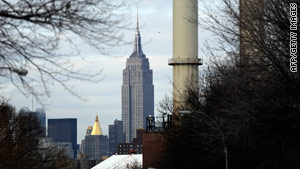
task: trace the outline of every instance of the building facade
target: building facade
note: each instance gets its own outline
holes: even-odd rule
[[[54,144],[57,148],[59,150],[63,151],[65,156],[66,156],[71,159],[73,158],[74,154],[74,152],[73,147],[71,142],[55,142]]]
[[[113,125],[109,125],[109,150],[111,154],[115,154],[117,151],[117,147],[119,143],[121,143],[125,142],[125,134],[123,132],[123,122],[119,120],[116,119]]]
[[[55,153],[58,153],[59,151],[63,151],[64,155],[71,159],[73,159],[74,153],[74,151],[72,147],[72,143],[70,142],[52,142],[54,141],[50,138],[40,138],[39,141],[39,148],[43,155],[43,156],[47,155],[44,153],[48,151],[46,150],[51,147],[56,147],[56,149]]]
[[[90,160],[100,160],[100,161],[106,156],[109,154],[109,148],[108,137],[103,135],[100,124],[98,119],[98,115],[97,114],[94,124],[94,125],[91,129],[91,126],[88,127],[85,138],[81,143],[81,153],[85,155],[87,155],[87,159]]]
[[[265,10],[264,9],[265,1],[261,0],[240,0],[240,37],[240,63],[239,65],[245,72],[250,71],[257,71],[259,65],[267,63],[263,63],[262,59],[264,54],[258,49],[261,44],[257,44],[262,41],[261,37],[264,37],[265,30],[265,25],[263,19],[259,17],[266,15],[264,14]]]
[[[74,168],[77,169],[90,169],[92,168],[101,162],[101,160],[89,160],[86,154],[79,153],[78,156],[77,160],[75,161]]]
[[[86,139],[82,140],[81,148],[82,146],[81,150],[83,154],[86,154],[89,160],[101,160],[103,157],[108,155],[109,154],[108,145],[108,140],[107,136],[101,135],[88,135],[90,136],[85,136],[85,138]]]
[[[37,117],[43,130],[43,135],[45,138],[46,134],[46,113],[44,109],[43,108],[39,108],[34,111],[36,112],[33,112]]]
[[[75,118],[66,118],[64,119],[48,119],[48,138],[51,138],[53,142],[68,142],[72,143],[73,154],[73,158],[76,158],[77,156],[77,119]]]
[[[142,154],[143,152],[143,134],[145,131],[145,130],[141,128],[136,131],[137,135],[137,137],[133,139],[132,143],[119,143],[117,147],[117,154],[121,155],[128,154]]]
[[[142,148],[143,150],[142,144],[128,143],[119,143],[118,146],[117,153],[118,155],[133,154],[142,154]]]
[[[128,143],[132,142],[132,139],[136,137],[136,130],[140,128],[146,128],[146,117],[150,115],[154,116],[154,94],[153,75],[152,71],[149,67],[149,61],[146,57],[142,50],[141,39],[138,22],[138,16],[137,18],[137,23],[135,37],[134,47],[133,52],[127,60],[126,67],[123,71],[122,97],[122,112],[123,130],[125,134],[126,140],[124,140]]]
[[[24,112],[25,112],[29,115],[33,115],[37,117],[38,122],[39,122],[42,129],[43,130],[42,137],[46,137],[46,113],[44,109],[43,108],[39,108],[34,111],[33,111],[26,107],[24,107],[20,110]]]

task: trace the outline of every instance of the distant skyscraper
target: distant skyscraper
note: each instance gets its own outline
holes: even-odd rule
[[[42,136],[45,137],[46,135],[46,114],[44,109],[40,108],[39,108],[34,111],[32,111],[28,108],[27,107],[23,107],[21,110],[24,112],[25,112],[29,114],[35,115],[36,116],[38,121],[39,121],[40,125],[44,131],[43,132]]]
[[[108,155],[109,149],[108,139],[106,135],[105,137],[102,132],[100,124],[98,119],[98,115],[97,114],[93,127],[89,126],[87,130],[86,135],[84,140],[82,140],[81,146],[81,150],[82,154],[85,154],[89,160],[101,160],[103,156],[104,156]]]
[[[125,142],[125,134],[123,132],[123,122],[118,120],[115,120],[113,125],[109,125],[109,151],[114,154],[115,153],[117,152],[117,147],[119,143],[121,143]]]
[[[77,156],[77,119],[75,118],[67,118],[65,119],[48,119],[48,137],[51,138],[52,138],[53,142],[71,142],[72,144],[72,148],[74,152],[74,158],[78,157]]]
[[[46,113],[44,109],[40,108],[39,108],[35,110],[36,111],[32,113],[35,113],[38,118],[42,128],[43,128],[44,132],[44,134],[42,135],[46,136]]]
[[[264,16],[265,1],[261,0],[240,0],[240,56],[240,65],[243,70],[248,71],[252,71],[257,70],[257,66],[266,63],[262,63],[263,54],[261,50],[258,49],[261,44],[257,44],[262,41],[261,37],[264,37],[265,30],[265,25],[263,19],[258,17]]]
[[[122,99],[122,112],[123,130],[126,135],[126,142],[131,142],[136,136],[136,130],[140,128],[145,128],[146,126],[145,120],[148,115],[154,116],[154,90],[152,70],[149,67],[149,62],[142,50],[141,42],[141,38],[139,30],[138,17],[137,13],[137,21],[134,46],[133,52],[127,60],[126,67],[123,71]]]

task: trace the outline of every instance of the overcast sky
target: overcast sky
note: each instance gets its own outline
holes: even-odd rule
[[[115,119],[121,120],[121,97],[122,71],[126,65],[126,60],[130,55],[133,49],[133,44],[113,49],[112,53],[120,57],[104,56],[85,46],[79,48],[86,61],[84,61],[79,58],[74,59],[80,67],[89,70],[96,70],[103,69],[102,76],[105,78],[99,83],[90,83],[86,82],[72,81],[80,95],[88,100],[85,102],[77,98],[60,87],[56,85],[51,88],[52,92],[51,98],[47,99],[46,113],[47,119],[52,118],[77,118],[77,129],[78,133],[77,138],[79,145],[84,137],[87,127],[93,125],[96,114],[98,114],[101,127],[104,134],[108,134],[108,125],[113,123]],[[150,67],[153,71],[154,94],[155,100],[155,113],[157,116],[157,104],[167,95],[171,95],[172,91],[172,86],[170,81],[172,78],[172,67],[168,66],[168,59],[172,58],[172,0],[144,0],[139,2],[139,15],[140,29],[143,51],[149,59]],[[1,90],[1,94],[10,98],[10,103],[19,109],[25,106],[32,109],[32,98],[26,98],[19,93],[15,87],[11,86]],[[199,48],[209,38],[208,34],[200,30],[199,33]],[[124,31],[124,39],[134,41],[135,30]],[[136,22],[136,9],[133,5],[131,15],[132,28],[135,28]],[[34,110],[40,106],[34,100],[33,105]],[[199,51],[199,57],[203,57],[200,49]]]

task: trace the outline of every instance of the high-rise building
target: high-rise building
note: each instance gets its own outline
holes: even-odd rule
[[[109,125],[109,151],[113,154],[117,152],[117,147],[119,143],[121,143],[125,142],[125,134],[123,132],[123,122],[119,120],[116,119],[113,125]]]
[[[46,113],[44,109],[43,108],[39,108],[34,111],[36,112],[33,112],[37,117],[43,130],[44,130],[43,133],[44,131],[43,135],[46,136]]]
[[[67,118],[63,119],[48,119],[48,138],[52,138],[53,142],[70,142],[72,143],[72,147],[74,154],[73,158],[76,158],[77,156],[77,119],[75,118]]]
[[[136,137],[136,130],[140,128],[146,128],[146,117],[150,115],[154,116],[154,93],[153,76],[152,71],[149,67],[149,62],[142,50],[141,39],[139,28],[138,19],[138,14],[137,16],[137,21],[135,37],[134,48],[132,53],[128,59],[127,58],[126,67],[123,71],[122,97],[122,112],[123,130],[126,136],[126,142],[132,142],[132,139]]]
[[[108,137],[103,135],[100,124],[98,119],[98,115],[97,114],[93,127],[89,126],[87,130],[85,138],[81,143],[81,153],[85,155],[87,155],[87,159],[92,160],[101,160],[106,156],[109,154],[109,150]]]
[[[258,43],[264,41],[260,38],[264,37],[265,29],[264,19],[263,18],[265,10],[264,11],[265,5],[265,1],[261,0],[240,0],[240,30],[240,66],[245,72],[250,71],[257,71],[258,66],[265,63],[262,62],[263,54],[261,50],[260,51],[258,47],[262,45]]]
[[[29,108],[25,107],[24,107],[20,110],[23,112],[25,112],[29,115],[33,115],[37,117],[38,122],[39,122],[41,127],[43,130],[42,138],[43,137],[47,136],[46,135],[46,114],[44,109],[40,108],[36,109],[35,111],[31,111]]]

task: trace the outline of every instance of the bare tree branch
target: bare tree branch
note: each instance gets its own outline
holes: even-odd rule
[[[70,1],[60,0],[36,0],[30,1],[26,0],[12,1],[0,0],[0,70],[1,78],[11,80],[19,90],[24,95],[32,94],[39,100],[43,95],[50,96],[49,86],[53,82],[57,83],[76,96],[82,98],[66,83],[71,79],[76,79],[84,81],[98,82],[102,79],[100,75],[101,71],[91,73],[80,69],[70,60],[72,56],[80,54],[75,41],[80,40],[96,49],[102,54],[107,54],[109,49],[113,47],[126,44],[120,31],[127,28],[128,19],[127,14],[128,5],[121,1],[114,2],[106,0],[74,0]],[[58,49],[64,44],[69,44],[72,48],[67,52],[63,53]],[[20,69],[28,70],[30,72],[24,76],[13,70],[18,70]],[[33,87],[35,82],[40,83],[39,87]]]

